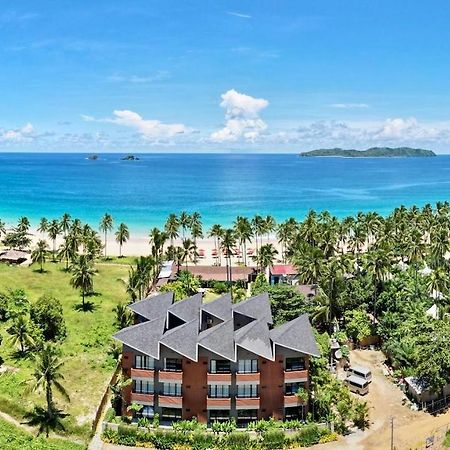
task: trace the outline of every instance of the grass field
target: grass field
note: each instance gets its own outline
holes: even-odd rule
[[[127,278],[128,268],[126,262],[122,264],[98,264],[96,268],[98,273],[94,280],[95,295],[87,298],[95,304],[92,312],[78,311],[73,307],[81,302],[80,294],[69,285],[70,275],[63,271],[63,265],[50,263],[45,264],[46,272],[42,274],[35,271],[35,267],[17,267],[0,264],[0,293],[9,289],[23,289],[32,303],[45,293],[54,296],[62,302],[67,328],[67,337],[62,346],[64,363],[63,370],[65,378],[64,385],[71,398],[71,402],[67,403],[56,395],[58,405],[70,414],[68,429],[74,435],[85,438],[89,435],[93,417],[115,367],[115,361],[108,353],[113,327],[114,316],[113,309],[119,302],[127,299],[124,282]],[[0,347],[0,354],[5,360],[4,367],[12,368],[0,376],[0,410],[21,419],[26,411],[31,410],[34,402],[43,403],[43,395],[27,393],[27,382],[31,379],[33,363],[30,359],[17,359],[14,355],[14,350],[8,341],[7,324],[0,324],[0,333],[3,337],[3,342]]]
[[[82,450],[86,448],[84,445],[81,445],[64,440],[58,439],[46,439],[42,437],[37,438],[25,431],[1,419],[0,420],[0,448],[3,450],[47,450]]]

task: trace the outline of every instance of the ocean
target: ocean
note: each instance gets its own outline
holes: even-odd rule
[[[86,154],[16,153],[0,153],[0,218],[10,225],[23,215],[28,216],[35,227],[41,217],[58,218],[66,212],[96,227],[105,211],[112,214],[116,223],[125,222],[136,233],[147,233],[152,226],[162,226],[168,214],[172,213],[200,211],[206,228],[215,223],[230,225],[237,215],[252,217],[256,214],[271,215],[280,221],[290,217],[302,219],[309,209],[326,210],[339,217],[355,214],[359,211],[376,211],[384,215],[401,205],[409,206],[450,200],[450,156],[440,156],[433,158],[304,158],[291,154],[142,154],[139,161],[121,161],[121,154],[100,154],[97,161],[88,160]]]

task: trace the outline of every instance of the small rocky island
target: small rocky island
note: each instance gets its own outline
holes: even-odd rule
[[[374,147],[366,150],[344,149],[340,148],[326,149],[318,149],[300,153],[300,157],[345,157],[349,158],[360,157],[432,157],[437,155],[433,151],[424,149],[404,147],[395,148],[385,147]]]
[[[87,159],[90,160],[96,160],[98,159],[98,155],[94,154],[90,155],[89,155]]]
[[[126,161],[135,161],[139,160],[139,158],[133,155],[129,155],[122,157],[121,160]]]

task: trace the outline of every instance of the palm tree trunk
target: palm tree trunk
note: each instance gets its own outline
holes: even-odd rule
[[[104,237],[105,235],[104,239],[105,245],[104,252],[104,256],[106,260],[107,252],[107,232],[105,229]]]
[[[244,266],[247,266],[247,255],[246,240],[244,240]]]
[[[82,289],[82,305],[84,309],[85,306],[85,291],[86,290]]]
[[[119,258],[123,257],[122,256],[122,244],[120,241],[119,246]]]

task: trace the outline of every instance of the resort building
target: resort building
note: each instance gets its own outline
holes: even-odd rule
[[[202,293],[174,303],[172,293],[164,293],[137,302],[128,306],[135,314],[135,324],[116,333],[114,337],[123,343],[122,367],[125,377],[132,379],[132,384],[124,389],[123,414],[129,414],[126,407],[132,403],[144,405],[138,415],[151,418],[156,412],[164,422],[195,417],[201,422],[208,423],[236,418],[239,425],[244,425],[253,420],[272,417],[279,419],[305,418],[308,405],[295,395],[300,388],[310,389],[309,365],[311,357],[320,355],[307,315],[303,315],[280,326],[274,327],[268,295],[264,293],[233,305],[229,293],[209,303],[203,303]]]

